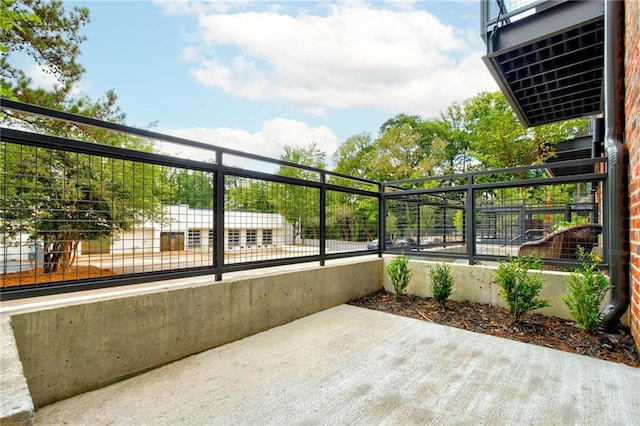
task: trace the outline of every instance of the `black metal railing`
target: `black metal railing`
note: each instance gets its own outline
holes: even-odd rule
[[[218,281],[225,272],[313,261],[323,263],[329,259],[376,253],[368,246],[379,234],[378,212],[381,194],[378,183],[324,170],[212,146],[201,143],[2,99],[2,108],[13,113],[29,114],[80,126],[90,126],[101,131],[102,144],[29,132],[14,126],[1,128],[0,162],[2,169],[0,220],[3,224],[0,285],[3,299],[214,273]],[[184,159],[184,155],[167,154],[176,146],[185,149],[198,149],[201,160]],[[236,166],[258,161],[267,171]]]
[[[549,8],[569,0],[483,0],[481,3],[481,28],[483,28],[482,35],[483,38],[495,28],[510,24],[512,21],[516,21],[522,19]]]
[[[518,255],[536,254],[552,267],[573,267],[578,264],[577,249],[581,245],[587,252],[598,246],[605,266],[607,259],[607,236],[603,232],[607,198],[605,182],[607,178],[604,159],[553,162],[557,177],[549,172],[549,165],[540,165],[385,183],[385,249],[392,252],[407,252],[414,256],[465,259],[471,264],[481,261],[494,261]],[[584,173],[590,164],[592,173]]]
[[[229,272],[306,262],[325,264],[326,260],[365,255],[404,252],[429,258],[465,259],[470,264],[485,260],[493,261],[536,249],[550,266],[566,267],[576,264],[576,245],[601,246],[606,267],[607,235],[603,233],[607,200],[604,165],[600,159],[553,163],[553,170],[544,165],[381,183],[216,146],[2,99],[2,108],[10,114],[28,114],[85,128],[98,129],[100,138],[81,140],[34,133],[13,125],[1,128],[0,165],[2,169],[0,219],[3,231],[0,243],[0,298],[7,299],[210,274],[219,280]],[[558,246],[560,229],[577,229],[586,224],[597,225],[592,236],[572,237],[576,244]],[[198,151],[194,156],[172,154],[177,149]],[[594,173],[584,173],[585,165],[592,165]]]

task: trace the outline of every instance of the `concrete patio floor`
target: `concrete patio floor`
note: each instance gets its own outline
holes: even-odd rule
[[[179,361],[104,388],[49,405],[36,412],[35,425],[242,425],[443,424],[640,425],[640,369],[549,349],[346,305],[342,305],[250,337]]]

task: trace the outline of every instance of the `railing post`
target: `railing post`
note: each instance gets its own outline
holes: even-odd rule
[[[385,192],[385,186],[383,183],[379,183],[379,198],[378,221],[378,257],[382,257],[382,253],[386,248],[386,225],[385,221],[386,215],[386,201],[384,196]]]
[[[473,175],[469,174],[467,177],[467,191],[466,226],[467,253],[469,265],[474,265],[475,263],[474,259],[476,252],[476,245],[475,236],[476,232],[475,209],[475,197],[473,185],[474,184]]]
[[[320,191],[320,198],[319,202],[320,218],[319,228],[320,235],[319,246],[320,262],[320,266],[325,266],[326,246],[326,173],[322,172],[320,174],[320,180],[321,184]]]
[[[522,203],[520,207],[519,221],[518,225],[519,229],[520,241],[519,239],[518,244],[522,244],[522,243],[526,242],[527,238],[526,215],[526,201],[523,195]]]
[[[416,205],[417,205],[417,215],[416,213],[417,221],[416,231],[417,233],[417,245],[420,246],[421,240],[421,203],[418,202]]]
[[[216,154],[217,169],[215,177],[214,190],[214,231],[215,245],[214,256],[215,280],[218,281],[222,280],[222,272],[224,264],[224,231],[225,223],[224,219],[225,213],[225,175],[223,161],[223,152],[217,149]]]

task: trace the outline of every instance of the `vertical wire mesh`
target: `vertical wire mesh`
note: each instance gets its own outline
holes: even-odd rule
[[[378,237],[378,200],[374,197],[338,191],[328,190],[326,194],[326,253],[344,253],[376,249]]]
[[[476,252],[481,255],[498,256],[534,255],[547,259],[578,259],[577,248],[582,247],[588,252],[601,246],[602,224],[600,220],[601,207],[595,194],[601,190],[601,182],[582,182],[571,184],[545,185],[515,188],[504,188],[487,191],[477,191],[476,196]]]
[[[319,200],[320,192],[318,188],[228,175],[225,179],[225,263],[229,264],[266,261],[292,257],[314,256],[319,254]]]
[[[387,248],[424,254],[460,254],[466,252],[465,230],[465,195],[463,191],[450,191],[451,192],[414,195],[406,197],[400,197],[387,200],[386,231],[387,229],[386,244]]]
[[[159,271],[212,266],[213,257],[208,239],[213,233],[213,172],[163,166],[129,160],[109,158],[56,149],[39,148],[3,142],[2,147],[2,253],[1,287],[57,282]]]

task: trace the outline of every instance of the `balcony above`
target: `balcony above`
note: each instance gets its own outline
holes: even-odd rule
[[[487,55],[482,58],[523,124],[528,127],[597,114],[602,110],[603,72],[604,66],[604,4],[603,0],[585,1],[483,0],[481,14],[482,36],[487,47]]]
[[[576,138],[578,139],[569,140],[559,143],[556,147],[556,156],[546,161],[549,165],[548,171],[555,177],[573,175],[577,175],[594,173],[594,164],[588,163],[579,166],[571,167],[554,167],[554,163],[556,164],[572,160],[587,160],[592,158],[592,147],[593,143],[591,137]]]

